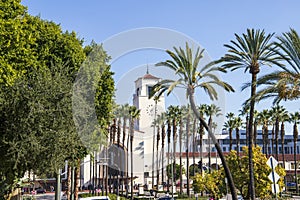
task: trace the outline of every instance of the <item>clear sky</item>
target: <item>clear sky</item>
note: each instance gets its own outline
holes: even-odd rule
[[[143,1],[139,0],[117,1],[113,0],[109,1],[91,0],[84,1],[74,0],[23,0],[22,4],[28,7],[29,13],[33,15],[40,15],[42,19],[53,21],[61,25],[63,30],[74,31],[88,44],[93,40],[99,44],[111,37],[122,32],[138,28],[149,27],[153,27],[164,28],[177,31],[188,36],[199,43],[208,53],[211,59],[217,59],[224,55],[227,50],[222,46],[234,38],[234,33],[240,34],[245,32],[247,28],[255,28],[263,29],[268,33],[275,32],[278,36],[283,32],[287,32],[289,28],[293,28],[300,33],[300,1],[294,0],[262,0],[243,1],[237,0],[220,1],[214,0],[200,1],[198,0],[182,1],[176,0],[159,0]],[[116,73],[115,80],[121,82],[126,79],[127,74],[137,74],[144,75],[147,63],[150,67],[150,72],[155,73],[154,64],[167,58],[163,51],[145,50],[140,50],[129,53],[116,60],[112,64],[112,68]],[[222,78],[230,83],[234,86],[236,93],[232,94],[226,94],[224,98],[225,106],[224,113],[229,112],[237,113],[245,99],[250,96],[249,91],[240,92],[240,88],[242,84],[250,80],[250,75],[241,70],[222,75]],[[297,102],[287,103],[283,102],[282,105],[286,106],[289,111],[299,110],[299,106]],[[271,107],[271,101],[258,104],[257,109],[260,110]],[[127,86],[133,89],[134,84],[129,82]],[[267,67],[262,67],[263,74]],[[119,91],[122,86],[116,86]]]

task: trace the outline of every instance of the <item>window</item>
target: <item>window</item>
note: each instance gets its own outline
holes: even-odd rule
[[[147,90],[148,93],[148,95],[149,97],[153,89],[153,86],[148,86],[147,88],[148,92]]]

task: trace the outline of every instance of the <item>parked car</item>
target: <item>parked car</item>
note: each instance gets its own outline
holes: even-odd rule
[[[164,197],[159,197],[158,200],[175,200],[171,197],[173,196],[162,196]]]
[[[40,187],[41,188],[36,188],[35,190],[37,195],[38,194],[42,194],[46,193],[46,190],[45,189]]]
[[[95,197],[91,197],[79,198],[79,200],[109,200],[111,199],[107,196],[93,196]]]

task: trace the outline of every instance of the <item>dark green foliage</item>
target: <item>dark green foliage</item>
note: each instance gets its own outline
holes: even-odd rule
[[[172,174],[173,174],[173,179],[175,181],[179,179],[180,177],[180,165],[178,164],[172,163],[174,164],[172,164],[167,165],[166,172],[167,170],[167,175],[169,179],[172,179]],[[185,169],[182,167],[183,174],[185,173]],[[172,166],[173,165],[173,172],[172,170]],[[173,173],[176,171],[176,174],[174,174]],[[176,167],[176,170],[175,169]]]

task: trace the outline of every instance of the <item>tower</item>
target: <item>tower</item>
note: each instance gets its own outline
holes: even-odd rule
[[[154,168],[155,163],[153,163],[153,150],[155,146],[155,153],[156,151],[156,140],[155,142],[156,134],[156,129],[152,126],[154,121],[157,117],[159,115],[163,112],[165,112],[165,102],[164,93],[156,102],[153,98],[149,99],[149,96],[154,85],[160,81],[161,79],[154,76],[149,73],[148,68],[145,75],[138,78],[135,82],[135,93],[133,96],[133,105],[140,109],[140,117],[135,125],[136,130],[143,132],[143,136],[144,168],[144,175],[145,181],[149,186],[151,181],[150,177]]]

